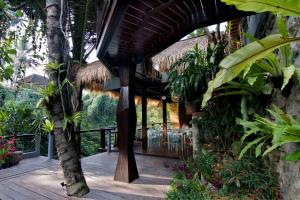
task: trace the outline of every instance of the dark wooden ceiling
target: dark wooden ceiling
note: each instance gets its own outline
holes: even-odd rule
[[[106,59],[105,64],[109,64],[108,68],[118,64],[118,61],[122,61],[126,58],[134,58],[138,61],[143,58],[151,56],[163,50],[197,28],[204,27],[214,24],[223,22],[249,15],[249,13],[242,12],[237,10],[233,7],[225,4],[218,0],[130,0],[113,0],[107,1],[107,5],[102,7],[101,14],[103,12],[106,20],[102,23],[102,29],[99,27],[99,32],[98,55],[100,59]],[[101,40],[102,34],[108,34],[105,40]],[[106,29],[104,25],[108,25]]]
[[[250,14],[236,10],[234,7],[226,5],[219,0],[99,0],[98,7],[98,25],[97,29],[98,35],[97,50],[97,54],[101,62],[106,65],[112,73],[118,76],[117,68],[126,62],[132,62],[139,63],[143,62],[148,58],[158,53],[179,40],[194,30],[198,28],[204,27],[215,24],[246,16]],[[146,81],[139,86],[153,84]],[[155,85],[159,84],[156,80]],[[160,92],[161,88],[158,87]]]

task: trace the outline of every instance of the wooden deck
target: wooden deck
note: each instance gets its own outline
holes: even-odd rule
[[[113,181],[113,177],[118,154],[113,152],[99,154],[82,159],[82,163],[86,179],[91,191],[83,199],[119,200],[128,199],[133,200],[164,199],[165,195],[169,188],[169,184],[172,176],[172,167],[178,160],[148,156],[136,155],[136,159],[139,172],[140,178],[129,184]],[[73,198],[67,196],[65,191],[60,184],[63,180],[62,173],[56,160],[48,161],[46,157],[37,157],[21,161],[19,165],[8,169],[0,170],[0,200],[42,200],[51,199],[55,200],[72,199],[79,199]]]

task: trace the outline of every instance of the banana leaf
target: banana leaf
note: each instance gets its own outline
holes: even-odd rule
[[[202,106],[204,108],[207,102],[211,98],[213,90],[230,81],[237,77],[241,72],[258,60],[264,58],[276,49],[277,49],[292,42],[300,41],[300,37],[292,38],[284,38],[279,34],[275,34],[266,37],[260,40],[260,42],[255,41],[249,44],[238,50],[221,61],[220,66],[220,71],[216,75],[215,79],[214,79],[208,83],[208,88],[206,92],[203,97]]]
[[[258,13],[267,12],[269,11],[275,14],[279,14],[285,16],[292,16],[299,17],[300,15],[300,1],[298,0],[220,0],[223,2],[227,4],[228,5],[235,5],[238,10],[246,11],[250,11]]]

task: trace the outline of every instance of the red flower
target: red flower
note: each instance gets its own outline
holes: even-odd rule
[[[6,143],[10,145],[11,145],[15,143],[16,139],[14,138],[13,138]]]
[[[0,140],[4,139],[4,137],[2,136],[0,136]]]
[[[10,149],[10,152],[15,152],[16,151],[16,147],[14,146],[13,145]]]

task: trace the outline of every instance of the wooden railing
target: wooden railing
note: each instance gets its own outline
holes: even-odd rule
[[[174,133],[170,128],[168,134],[168,141],[165,143],[161,142],[163,141],[162,131],[157,129],[155,134],[151,128],[147,130],[148,140],[148,148],[147,152],[142,153],[161,156],[176,157],[186,158],[192,155],[192,140],[191,133],[186,131],[178,132]],[[96,132],[100,133],[100,142],[99,140],[100,147],[99,151],[102,152],[106,151],[109,152],[117,149],[113,149],[113,147],[116,147],[118,142],[118,130],[114,127],[110,127],[106,128],[101,128],[97,129],[85,130],[80,131],[81,134]],[[141,136],[141,129],[137,129],[135,142],[134,144],[136,152],[140,152],[142,140],[139,136]]]

